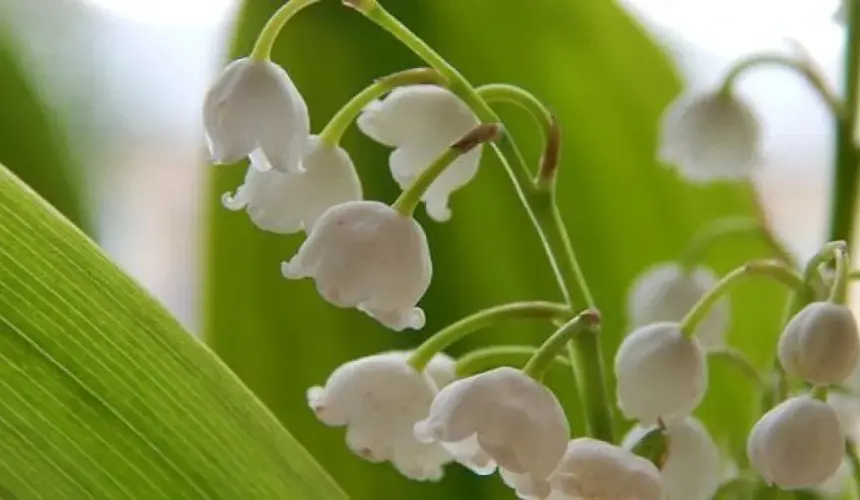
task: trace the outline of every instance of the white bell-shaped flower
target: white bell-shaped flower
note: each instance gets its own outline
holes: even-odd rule
[[[710,182],[720,180],[739,180],[748,178],[759,164],[762,132],[759,120],[752,108],[742,99],[732,92],[718,92],[690,93],[680,97],[665,111],[661,125],[660,158],[666,163],[673,164],[686,179],[695,182]]]
[[[843,381],[852,374],[860,358],[860,333],[852,311],[847,306],[826,302],[813,302],[802,309],[789,321],[781,335],[778,345],[778,354],[780,362],[787,373],[804,379],[812,384],[821,385],[835,384]]]
[[[661,470],[662,483],[668,500],[710,500],[719,487],[723,473],[723,468],[718,447],[704,426],[697,419],[689,418],[668,423],[666,431],[668,435],[668,452]],[[630,449],[652,429],[637,424],[625,437],[622,442],[622,447]]]
[[[578,438],[569,441],[565,454],[551,478],[552,491],[547,500],[664,500],[664,494],[659,470],[648,460],[618,446],[591,438]],[[520,498],[531,500],[539,497],[520,496]]]
[[[263,230],[285,234],[295,233],[304,230],[310,232],[315,222],[328,208],[341,203],[360,200],[362,196],[362,187],[351,158],[342,148],[325,144],[316,136],[311,135],[302,164],[304,171],[299,173],[283,172],[274,169],[257,167],[256,163],[263,160],[255,153],[251,155],[252,165],[248,168],[244,183],[234,194],[225,193],[222,199],[223,205],[230,210],[246,209],[253,223]]]
[[[849,438],[855,441],[860,441],[860,365],[858,365],[847,379],[840,383],[838,389],[830,390],[827,397],[827,403],[831,405],[836,412],[845,433]]]
[[[509,367],[502,367],[467,378],[458,380],[441,390],[434,400],[426,419],[415,424],[414,431],[419,441],[430,443],[440,443],[462,464],[480,474],[491,474],[498,464],[506,476],[538,493],[547,493],[549,485],[546,481],[564,454],[568,437],[568,424],[563,410],[555,395],[543,385],[520,371]]]
[[[676,263],[670,262],[656,265],[642,273],[631,286],[628,299],[628,315],[633,329],[657,322],[680,321],[705,294],[718,283],[719,279],[710,269],[702,267],[686,270]],[[695,334],[701,346],[706,349],[717,349],[725,346],[724,336],[728,326],[730,311],[730,305],[727,299],[723,298],[717,301],[697,328]]]
[[[770,484],[775,484],[782,489],[787,490],[812,488],[822,483],[836,473],[844,456],[846,438],[835,411],[830,405],[808,396],[801,396],[788,399],[770,410],[755,424],[748,437],[747,444],[747,454],[753,468]]]
[[[310,128],[307,105],[284,69],[273,62],[242,58],[230,63],[207,93],[203,108],[204,125],[211,156],[214,162],[226,164],[234,163],[253,153],[262,161],[255,162],[259,168],[273,168],[282,172],[299,172]]]
[[[356,123],[362,132],[374,140],[395,149],[390,156],[390,167],[393,177],[403,190],[411,185],[419,174],[424,170],[451,145],[477,126],[480,122],[467,105],[449,90],[433,85],[415,85],[396,88],[383,99],[375,101],[366,107]],[[429,216],[436,221],[446,221],[452,216],[448,204],[450,194],[469,182],[477,173],[481,156],[482,147],[476,147],[456,160],[435,180],[424,194],[422,200]]]
[[[317,221],[314,228],[293,259],[282,264],[282,272],[288,279],[314,278],[319,292],[328,302],[340,307],[356,307],[389,328],[397,330],[422,328],[425,322],[424,312],[415,306],[429,287],[432,269],[427,239],[421,226],[411,217],[401,215],[387,205],[374,201],[356,201],[336,205],[325,212]]]
[[[387,352],[353,360],[337,368],[329,377],[324,387],[312,387],[307,392],[308,404],[320,421],[330,426],[347,426],[346,440],[350,449],[363,458],[374,462],[389,461],[405,476],[419,480],[437,480],[441,478],[443,465],[453,460],[450,454],[441,445],[418,442],[413,433],[414,424],[426,416],[438,388],[429,373],[419,373],[407,364],[408,352]],[[444,364],[453,364],[453,360],[443,354],[438,354],[438,367]]]
[[[708,380],[706,358],[697,341],[684,336],[677,323],[664,322],[648,325],[635,330],[624,339],[616,354],[614,366],[617,382],[617,400],[619,408],[629,418],[637,420],[646,425],[656,424],[658,419],[669,420],[688,416],[700,403],[706,391]]]

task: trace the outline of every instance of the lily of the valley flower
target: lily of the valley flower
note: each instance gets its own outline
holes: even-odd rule
[[[661,470],[662,483],[668,500],[710,500],[718,488],[721,479],[723,466],[720,460],[719,448],[701,423],[692,417],[668,423],[666,430],[668,437],[668,452]],[[622,447],[630,449],[652,429],[642,426],[636,426],[623,438]]]
[[[693,182],[710,182],[720,180],[739,180],[750,177],[760,160],[761,125],[753,109],[742,99],[730,91],[717,91],[683,95],[667,109],[662,119],[660,155],[662,161],[675,166],[684,177]]]
[[[231,62],[207,93],[203,108],[204,124],[211,157],[215,162],[225,164],[234,163],[253,153],[260,161],[255,162],[258,168],[273,168],[281,172],[300,172],[300,164],[309,134],[309,118],[307,106],[286,71],[273,62],[243,58]]]
[[[789,322],[781,335],[778,346],[779,361],[788,374],[802,378],[811,383],[819,385],[826,385],[840,383],[852,375],[860,357],[860,333],[852,311],[847,306],[826,302],[813,302],[802,309]]]
[[[822,483],[836,473],[842,462],[845,451],[845,436],[835,410],[828,404],[808,396],[801,396],[787,400],[768,411],[754,426],[747,440],[747,453],[751,464],[769,484],[775,484],[785,490],[812,488]]]
[[[420,225],[412,218],[399,214],[388,205],[373,201],[355,201],[336,205],[325,212],[317,221],[312,231],[292,260],[282,264],[282,272],[288,279],[313,278],[321,295],[332,304],[341,307],[355,307],[373,317],[389,328],[397,330],[422,328],[425,322],[424,312],[416,306],[430,285],[432,267],[426,235]]]
[[[622,448],[605,442],[590,438],[579,438],[569,441],[565,454],[551,478],[552,492],[547,500],[582,500],[586,499],[615,500],[663,500],[664,496],[660,473],[653,463]],[[536,497],[521,497],[531,500]]]
[[[375,101],[366,107],[356,123],[362,132],[374,140],[395,149],[390,156],[390,169],[395,180],[403,190],[411,185],[417,176],[453,143],[475,128],[480,122],[467,105],[447,89],[432,85],[414,85],[395,89],[383,99]],[[466,184],[476,175],[480,161],[482,147],[477,147],[456,160],[433,182],[422,198],[429,216],[436,221],[447,221],[450,217],[449,198],[452,193]]]
[[[389,461],[405,476],[419,480],[437,480],[442,477],[444,465],[453,459],[441,445],[422,443],[416,440],[413,431],[414,424],[426,415],[438,390],[437,382],[454,379],[453,360],[443,354],[437,354],[424,373],[418,373],[407,363],[408,352],[388,352],[353,360],[339,367],[331,374],[324,387],[313,387],[307,391],[308,403],[319,419],[329,426],[347,426],[347,445],[359,456],[374,462]]]
[[[285,234],[295,233],[303,230],[310,231],[316,221],[328,208],[341,203],[360,200],[362,196],[361,184],[352,161],[346,151],[339,147],[325,144],[316,136],[311,136],[302,163],[303,171],[299,173],[284,172],[266,167],[259,167],[258,162],[266,160],[254,152],[251,156],[252,165],[248,168],[244,183],[234,194],[225,193],[222,199],[224,206],[231,210],[246,209],[253,223],[263,230]]]
[[[618,406],[627,417],[637,420],[646,425],[656,424],[659,419],[668,420],[689,416],[702,400],[708,384],[706,358],[696,339],[683,336],[678,323],[665,322],[648,325],[635,330],[625,338],[616,353],[614,367],[617,380],[617,394]]]
[[[628,315],[633,328],[638,328],[652,323],[682,320],[701,297],[717,284],[718,278],[712,271],[703,267],[685,270],[679,264],[671,262],[657,265],[643,272],[636,280],[631,287],[628,300]],[[724,335],[728,326],[730,307],[728,300],[720,298],[697,328],[696,337],[703,348],[708,349],[724,347]]]
[[[480,474],[491,474],[498,465],[507,481],[540,497],[549,492],[548,478],[564,454],[569,433],[566,417],[556,397],[545,386],[519,371],[508,367],[502,367],[454,382],[442,389],[433,401],[427,418],[415,424],[414,431],[418,440],[427,443],[440,443],[462,464]]]

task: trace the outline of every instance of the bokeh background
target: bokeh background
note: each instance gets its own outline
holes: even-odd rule
[[[310,282],[288,282],[280,277],[279,263],[293,254],[302,239],[261,233],[241,214],[222,210],[218,199],[241,184],[244,166],[207,167],[199,110],[205,90],[229,56],[246,53],[267,16],[282,3],[271,0],[0,0],[0,159],[97,240],[119,264],[164,302],[193,333],[203,337],[355,498],[510,498],[496,478],[476,478],[453,467],[444,482],[432,485],[410,484],[386,466],[363,463],[346,451],[341,430],[322,427],[305,407],[305,388],[322,383],[333,368],[348,359],[381,350],[413,346],[431,332],[479,308],[510,300],[558,298],[547,263],[501,166],[487,155],[478,178],[453,197],[453,221],[439,226],[418,214],[430,237],[436,275],[424,303],[429,325],[422,333],[391,333],[356,311],[335,309],[317,297]],[[754,101],[765,125],[765,158],[753,185],[690,186],[655,160],[658,120],[665,106],[685,87],[710,86],[735,58],[759,50],[797,50],[798,41],[837,87],[843,30],[830,19],[837,2],[802,0],[491,0],[389,0],[384,4],[477,83],[510,82],[531,90],[555,111],[565,131],[559,200],[588,280],[604,314],[607,361],[625,332],[624,297],[629,282],[651,263],[674,258],[697,228],[717,217],[752,213],[754,192],[759,194],[775,230],[802,259],[825,238],[833,129],[824,106],[800,79],[780,69],[760,69],[741,79],[740,92]],[[313,129],[319,130],[338,107],[377,76],[422,64],[388,36],[334,0],[325,0],[291,22],[276,47],[275,60],[287,67],[311,107]],[[764,368],[770,361],[783,294],[771,284],[751,284],[734,295],[731,342]],[[754,418],[756,398],[741,376],[715,363],[712,388],[699,414],[729,451],[742,460],[744,435]],[[344,143],[356,161],[368,197],[392,202],[398,192],[386,168],[387,151],[351,130]],[[481,333],[451,350],[454,354],[488,343],[535,343],[548,333],[544,325],[516,324]],[[721,273],[768,250],[750,239],[715,248],[707,262]],[[512,108],[502,114],[532,160],[540,155],[539,137],[527,116]],[[574,432],[582,430],[573,388],[565,372],[557,372],[550,381],[568,407]]]

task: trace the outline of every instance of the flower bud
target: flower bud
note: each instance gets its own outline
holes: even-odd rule
[[[795,315],[786,326],[780,338],[778,346],[778,354],[780,362],[787,373],[817,385],[827,385],[841,382],[850,376],[856,367],[860,353],[860,333],[852,311],[845,306],[826,302],[815,302],[808,305]]]
[[[395,180],[402,189],[408,188],[423,171],[450,146],[481,123],[467,105],[449,90],[435,85],[413,85],[394,89],[388,96],[367,106],[357,121],[357,125],[364,134],[376,141],[395,148],[390,157],[390,169]],[[476,175],[480,162],[482,147],[476,147],[453,162],[430,186],[422,197],[428,214],[433,219],[440,222],[448,220],[451,215],[448,201],[451,194],[466,184]]]
[[[282,264],[282,273],[289,279],[314,277],[319,293],[329,302],[340,307],[356,307],[389,328],[397,330],[422,328],[425,321],[424,312],[415,306],[429,287],[432,271],[427,239],[421,226],[411,217],[401,215],[387,205],[374,201],[356,201],[336,205],[325,212],[317,221],[314,228],[293,259]]]
[[[683,336],[679,324],[666,322],[648,325],[635,330],[625,338],[617,351],[614,364],[617,383],[617,404],[626,417],[637,420],[646,425],[656,424],[659,419],[668,420],[688,416],[700,403],[707,389],[708,377],[705,356],[697,341]]]
[[[622,448],[605,442],[590,438],[580,438],[569,441],[565,454],[551,478],[552,494],[549,498],[556,500],[573,500],[590,499],[613,500],[664,500],[664,495],[659,471],[653,463]]]
[[[751,464],[768,484],[775,484],[781,489],[790,490],[811,488],[821,484],[837,472],[844,456],[846,438],[834,409],[827,404],[807,396],[801,396],[786,400],[769,411],[754,425],[747,442],[747,454]]]
[[[686,270],[676,263],[669,262],[657,265],[647,270],[638,277],[631,287],[628,302],[628,315],[633,328],[638,328],[652,323],[681,321],[693,307],[718,281],[718,277],[709,269],[702,267]],[[724,336],[728,326],[730,309],[728,300],[722,298],[715,303],[696,330],[695,335],[701,346],[707,350],[724,347]]]
[[[441,443],[459,462],[480,474],[492,473],[498,464],[508,479],[534,492],[546,492],[548,485],[546,481],[563,455],[568,438],[568,425],[564,412],[555,396],[546,387],[520,371],[509,367],[503,367],[455,381],[440,391],[433,401],[427,418],[415,424],[414,431],[419,441],[429,443]]]
[[[340,147],[323,144],[316,135],[310,137],[302,164],[304,171],[300,173],[285,172],[258,167],[257,162],[261,161],[256,153],[251,155],[252,165],[248,168],[244,183],[233,195],[225,193],[221,200],[226,208],[232,210],[246,209],[253,223],[261,229],[282,234],[294,233],[304,230],[309,232],[318,218],[329,208],[340,203],[360,200],[362,196],[361,184],[349,155]]]
[[[689,418],[668,423],[666,431],[668,438],[668,451],[661,470],[662,483],[668,500],[710,500],[718,488],[723,471],[718,447],[702,424],[697,419]],[[630,449],[651,430],[640,425],[633,428],[622,441],[622,447]]]
[[[257,167],[266,170],[273,168],[281,172],[298,172],[309,134],[309,118],[307,106],[289,76],[283,68],[272,62],[243,58],[231,62],[208,92],[203,107],[203,118],[210,154],[215,162],[227,164],[234,163],[254,153]]]
[[[671,104],[664,114],[661,126],[661,137],[660,156],[662,161],[674,165],[683,176],[690,181],[703,183],[721,180],[737,180],[749,177],[759,164],[762,132],[760,121],[750,106],[732,92],[717,91],[684,95]]]
[[[426,415],[438,388],[428,373],[419,373],[407,364],[408,352],[387,352],[353,360],[337,368],[330,376],[324,387],[312,387],[307,391],[308,403],[319,419],[329,426],[347,426],[347,445],[358,455],[372,462],[390,461],[404,476],[419,480],[439,480],[442,475],[442,466],[453,459],[441,445],[422,443],[416,440],[412,430],[415,423]],[[437,362],[437,372],[444,365],[453,366],[453,360],[439,353],[430,364]]]

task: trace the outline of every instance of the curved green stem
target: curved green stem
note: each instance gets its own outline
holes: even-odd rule
[[[690,270],[703,261],[706,254],[714,245],[726,239],[741,236],[752,236],[764,238],[771,245],[770,238],[766,235],[767,231],[762,222],[752,217],[727,217],[713,221],[697,232],[693,236],[679,257],[679,262],[683,268]],[[782,261],[782,256],[778,255]]]
[[[423,84],[430,84],[443,85],[444,81],[439,73],[429,68],[417,68],[396,73],[380,78],[351,98],[331,119],[319,135],[322,143],[331,146],[337,146],[346,130],[356,119],[367,105],[398,87]]]
[[[722,360],[730,364],[755,384],[757,389],[765,389],[769,385],[759,371],[742,352],[731,348],[719,349],[708,351],[708,358]]]
[[[403,216],[411,216],[426,192],[437,178],[455,161],[462,156],[483,143],[497,139],[502,132],[500,124],[481,124],[468,133],[460,140],[448,148],[426,168],[422,171],[411,185],[403,191],[396,201],[392,204],[392,208]]]
[[[856,491],[860,492],[860,458],[858,458],[857,449],[855,443],[850,439],[846,441],[846,456],[851,467]]]
[[[457,359],[456,363],[455,372],[458,378],[467,377],[494,367],[503,366],[511,366],[522,367],[534,355],[537,349],[535,346],[517,345],[501,345],[481,348],[471,351]],[[569,369],[570,365],[569,360],[561,356],[556,356],[551,362]]]
[[[524,206],[544,246],[552,268],[566,301],[572,308],[593,307],[590,293],[580,270],[565,228],[558,215],[551,189],[539,189],[531,180],[531,174],[519,149],[507,133],[493,147],[505,167]],[[442,75],[448,83],[448,88],[465,102],[482,122],[499,123],[499,117],[464,76],[438,54],[421,39],[374,1],[362,2],[351,2],[351,5],[376,24],[387,31]],[[596,335],[581,335],[576,342],[571,344],[571,356],[574,361],[581,359],[590,361],[586,368],[576,370],[577,384],[591,390],[592,403],[601,406],[602,410],[587,409],[590,413],[611,416],[612,407],[605,388],[604,371],[601,348]],[[605,422],[592,422],[593,437],[611,442],[613,438],[611,419],[607,418]]]
[[[847,284],[849,279],[848,274],[847,250],[848,246],[845,241],[831,241],[824,245],[808,262],[804,270],[803,278],[806,284],[810,284],[816,281],[819,277],[820,267],[826,263],[831,261],[835,261],[838,267],[841,260],[842,269],[838,271],[830,292],[830,296],[835,298],[847,289]],[[808,291],[795,299],[791,313],[791,317],[810,302],[817,299],[812,291]]]
[[[541,128],[545,137],[550,136],[555,125],[553,115],[547,109],[539,99],[529,92],[522,88],[514,85],[501,83],[485,84],[477,88],[477,94],[489,103],[498,102],[510,103],[518,106],[526,111],[531,115]]]
[[[536,380],[541,380],[552,362],[559,352],[566,347],[575,336],[590,330],[599,332],[600,324],[600,314],[595,310],[586,310],[579,314],[556,331],[538,348],[533,356],[526,364],[522,371]]]
[[[251,53],[249,57],[254,60],[265,61],[270,59],[272,48],[282,28],[292,17],[305,8],[320,0],[290,0],[279,8],[269,19],[259,34]]]
[[[706,316],[714,304],[733,286],[740,280],[750,276],[756,275],[769,277],[775,279],[801,293],[806,287],[806,283],[799,274],[782,262],[765,260],[749,262],[737,268],[726,275],[697,302],[686,316],[680,321],[680,330],[688,337],[693,337],[697,327]]]
[[[426,366],[435,355],[454,343],[474,332],[510,319],[525,319],[530,318],[552,320],[566,318],[571,314],[567,305],[549,302],[534,301],[532,302],[519,302],[500,305],[480,311],[464,318],[435,333],[421,344],[410,356],[408,363],[418,371],[423,371]]]
[[[795,72],[805,79],[818,94],[836,117],[844,117],[851,108],[846,108],[834,91],[830,89],[823,75],[808,62],[781,54],[764,54],[755,54],[741,59],[732,66],[724,78],[721,89],[723,93],[730,92],[737,79],[748,70],[762,66],[779,66]]]
[[[834,279],[828,300],[837,303],[844,303],[847,297],[847,291],[849,280],[849,260],[846,248],[835,250],[834,261],[835,259]]]
[[[846,16],[846,38],[844,66],[844,107],[846,114],[835,119],[835,136],[834,176],[831,186],[832,191],[831,198],[829,239],[852,242],[857,208],[858,180],[858,163],[860,159],[854,137],[857,124],[858,100],[860,69],[860,0],[845,0]]]

